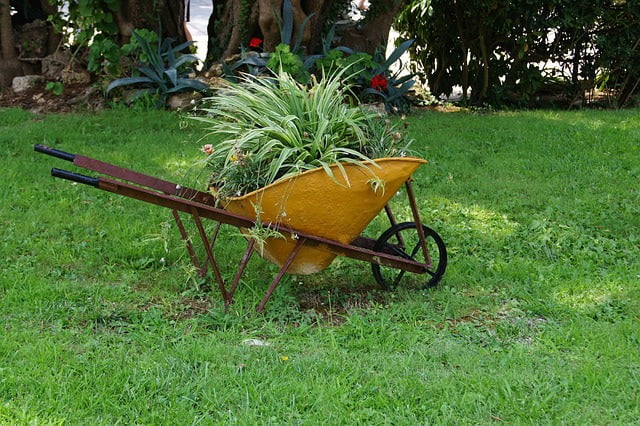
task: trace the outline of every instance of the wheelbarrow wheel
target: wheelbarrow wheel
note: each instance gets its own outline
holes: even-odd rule
[[[374,245],[374,251],[387,253],[422,263],[427,263],[424,256],[415,222],[403,222],[392,226],[381,235]],[[419,280],[420,288],[434,287],[439,282],[445,272],[447,264],[447,254],[444,242],[440,236],[432,229],[423,225],[423,229],[432,266],[426,271],[428,281]],[[407,274],[414,277],[419,277],[419,275],[390,267],[372,264],[372,272],[377,282],[386,290],[392,290],[396,288],[403,277]]]

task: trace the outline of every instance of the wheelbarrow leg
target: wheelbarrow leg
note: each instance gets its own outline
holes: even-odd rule
[[[397,222],[393,213],[388,203],[384,207],[385,213],[386,213],[391,225],[394,226],[398,223]]]
[[[413,216],[414,221],[416,225],[417,231],[424,256],[425,260],[428,265],[432,264],[428,249],[425,235],[422,222],[420,217],[414,192],[411,183],[411,179],[408,179],[405,184],[408,197]]]
[[[232,304],[234,294],[240,279],[243,274],[246,267],[252,255],[255,244],[255,240],[253,238],[249,240],[248,246],[242,258],[239,266],[230,288],[229,291],[229,303],[225,303],[227,308],[231,302]]]
[[[206,254],[215,276],[220,290],[226,305],[232,302],[227,291],[213,252],[212,247],[203,226],[198,210],[195,207],[190,209],[193,216],[202,241],[205,247]]]
[[[172,214],[180,232],[182,238],[185,243],[190,257],[197,271],[199,277],[202,278],[206,275],[206,263],[201,266],[192,244],[191,240],[188,235],[185,228],[184,224],[176,210],[172,210]]]
[[[304,244],[306,238],[298,238],[296,245],[290,254],[286,261],[281,268],[278,274],[273,281],[267,291],[265,295],[256,309],[257,312],[261,312],[284,275],[291,264]]]
[[[397,222],[393,213],[389,205],[390,204],[386,204],[384,208],[390,223],[393,228],[397,225]],[[398,233],[397,236],[398,242],[400,246],[404,248],[405,246],[404,242],[400,233]]]

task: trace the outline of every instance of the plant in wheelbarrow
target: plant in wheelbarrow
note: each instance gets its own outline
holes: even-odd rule
[[[286,72],[279,72],[276,78],[260,78],[246,75],[239,84],[230,84],[206,102],[205,115],[197,118],[209,124],[211,141],[207,140],[202,149],[206,154],[205,165],[207,184],[223,208],[233,213],[253,218],[259,229],[266,223],[270,233],[261,244],[261,256],[278,265],[289,264],[287,272],[299,274],[314,273],[326,268],[339,253],[313,241],[305,241],[305,235],[323,238],[345,245],[362,244],[366,249],[401,258],[415,270],[422,267],[434,273],[429,283],[435,284],[442,274],[447,259],[441,239],[430,228],[401,224],[384,233],[385,241],[364,241],[360,234],[373,218],[386,206],[393,195],[407,182],[414,171],[426,161],[408,155],[410,141],[397,126],[375,112],[349,103],[352,97],[343,71],[326,75],[303,86]],[[376,279],[387,288],[393,287],[398,281],[384,276],[379,257],[371,256]],[[437,247],[439,263],[435,264],[419,260],[425,240]],[[400,235],[412,230],[420,237],[419,248],[403,246],[405,239]],[[259,238],[259,232],[243,231],[252,240]],[[417,223],[416,204],[411,190],[412,210]],[[274,236],[272,232],[275,227],[282,235]]]

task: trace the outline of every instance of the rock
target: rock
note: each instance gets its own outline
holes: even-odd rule
[[[0,91],[11,86],[13,79],[17,76],[21,76],[25,74],[22,67],[20,62],[14,58],[10,60],[4,60],[0,61]]]
[[[46,103],[47,102],[44,98],[42,93],[41,93],[34,95],[32,98],[38,105],[42,105]]]
[[[43,76],[39,75],[28,75],[24,76],[21,76],[13,78],[12,85],[12,89],[15,93],[19,93],[27,90],[34,87],[39,84],[43,83],[45,81]]]
[[[17,44],[20,51],[20,59],[25,60],[40,58],[42,58],[47,55],[49,30],[46,22],[37,18],[36,20],[22,25],[17,35]]]
[[[58,80],[61,75],[63,70],[67,67],[71,60],[72,56],[70,52],[66,50],[61,50],[54,53],[43,58],[42,63],[42,73],[44,77],[48,80]]]
[[[68,100],[65,102],[69,105],[86,104],[90,98],[98,93],[98,89],[93,86],[89,86],[83,93]]]
[[[102,108],[104,105],[104,99],[100,93],[99,88],[92,86],[88,86],[81,94],[70,99],[65,103],[70,106],[75,106],[91,110],[96,110]]]
[[[238,61],[242,59],[255,58],[261,57],[259,53],[250,51],[251,52],[246,52],[244,58],[241,54],[236,54],[226,59],[225,62],[227,66],[231,66]],[[205,77],[209,78],[214,77],[224,77],[225,73],[221,63],[214,63],[205,73]],[[263,58],[268,59],[267,56]]]
[[[362,109],[373,112],[377,114],[382,117],[388,116],[387,115],[387,114],[384,103],[365,103],[361,104]]]
[[[242,343],[248,346],[270,346],[270,342],[257,339],[246,339],[242,341]]]
[[[91,79],[89,72],[84,70],[80,70],[76,71],[67,67],[62,70],[61,75],[62,82],[65,84],[88,84]]]
[[[195,103],[199,102],[203,97],[201,93],[195,92],[183,92],[172,95],[168,100],[167,104],[169,108],[173,110],[182,109],[192,108]]]

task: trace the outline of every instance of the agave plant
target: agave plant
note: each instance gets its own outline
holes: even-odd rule
[[[193,90],[207,93],[209,88],[206,84],[194,79],[188,78],[188,74],[194,70],[193,65],[200,60],[195,55],[179,53],[194,42],[188,42],[172,47],[173,40],[169,38],[155,46],[134,31],[133,36],[142,52],[141,57],[145,59],[137,68],[141,76],[121,78],[111,82],[106,89],[107,93],[118,87],[133,85],[141,87],[133,96],[134,100],[145,95],[155,95],[159,97],[158,104],[164,106],[167,99],[171,94],[189,90]]]
[[[414,85],[415,74],[410,74],[402,75],[400,71],[401,65],[395,72],[390,69],[394,65],[415,41],[411,39],[403,42],[392,52],[388,58],[384,58],[384,53],[380,50],[376,51],[376,56],[374,62],[380,64],[369,71],[371,87],[363,90],[362,95],[372,95],[381,97],[385,105],[386,110],[393,113],[404,112],[409,109],[410,101],[407,97],[407,94]],[[384,81],[383,85],[375,84],[376,77],[381,77]]]
[[[301,85],[287,72],[280,72],[277,78],[261,78],[245,75],[240,84],[231,84],[213,98],[208,99],[209,105],[204,109],[209,115],[197,118],[210,124],[211,135],[220,141],[206,146],[204,150],[208,155],[206,163],[211,170],[211,181],[221,197],[238,196],[273,182],[310,169],[322,167],[330,177],[334,177],[330,166],[336,163],[338,171],[346,177],[342,163],[355,163],[371,169],[377,167],[371,158],[405,154],[408,144],[405,138],[398,137],[392,126],[382,124],[376,113],[345,103],[350,86],[344,84],[341,73],[325,76],[319,81],[313,78],[309,86]]]

